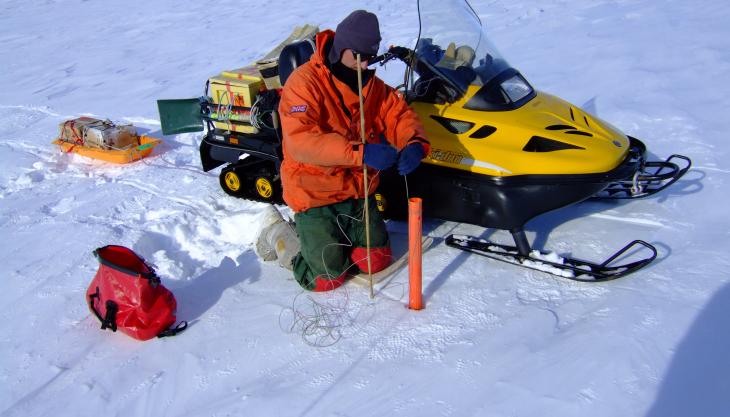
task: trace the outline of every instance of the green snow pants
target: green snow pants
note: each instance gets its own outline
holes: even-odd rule
[[[294,215],[296,228],[301,244],[300,253],[293,259],[293,270],[295,278],[302,287],[311,291],[325,291],[337,288],[343,283],[348,269],[356,265],[362,272],[367,270],[366,236],[364,222],[364,199],[351,199],[338,203],[310,209]],[[376,272],[386,267],[392,260],[388,235],[382,215],[377,209],[375,199],[369,198],[371,265],[372,271]]]

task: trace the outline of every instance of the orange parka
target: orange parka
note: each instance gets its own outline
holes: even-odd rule
[[[279,108],[283,137],[283,161],[281,167],[281,177],[284,201],[296,212],[300,212],[353,198],[364,198],[363,181],[363,150],[360,133],[359,97],[347,85],[332,75],[326,64],[325,57],[335,33],[328,29],[318,34],[316,40],[316,51],[309,61],[296,69],[288,78],[282,92]],[[373,75],[363,88],[366,138],[368,143],[381,143],[382,136],[399,150],[414,141],[422,143],[427,154],[430,149],[422,126],[416,114],[407,104],[401,94]],[[373,194],[378,185],[377,169],[368,169],[369,195]]]

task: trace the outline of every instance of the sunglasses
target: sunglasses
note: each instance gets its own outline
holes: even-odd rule
[[[353,49],[352,51],[354,57],[355,57],[359,54],[361,62],[365,62],[370,61],[377,56],[374,54],[359,53],[355,51]]]

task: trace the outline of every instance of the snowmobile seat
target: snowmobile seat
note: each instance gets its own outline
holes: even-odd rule
[[[309,60],[315,49],[313,42],[308,39],[307,39],[286,45],[282,50],[279,57],[279,76],[281,85],[283,86],[291,73],[299,66],[305,63]]]

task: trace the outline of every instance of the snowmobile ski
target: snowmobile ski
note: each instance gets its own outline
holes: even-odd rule
[[[378,284],[384,281],[385,279],[394,274],[408,264],[409,256],[409,251],[407,251],[398,258],[386,268],[376,273],[372,274],[373,283]],[[365,286],[369,286],[369,277],[367,273],[360,273],[353,276],[350,281],[358,285]],[[433,238],[427,236],[422,239],[422,253],[426,252],[433,242]]]
[[[612,280],[629,274],[642,268],[654,260],[657,255],[656,248],[650,244],[640,240],[635,240],[625,246],[600,264],[560,256],[555,253],[535,250],[531,250],[528,255],[522,255],[517,247],[493,243],[487,240],[471,236],[459,235],[451,235],[446,238],[446,244],[449,246],[505,262],[541,271],[556,276],[582,282],[600,282]],[[648,249],[652,254],[638,260],[614,266],[614,261],[623,256],[628,256],[630,251],[635,252],[643,248]]]

